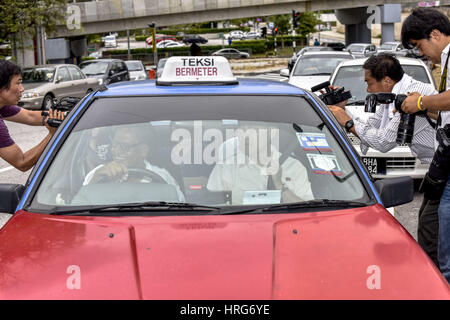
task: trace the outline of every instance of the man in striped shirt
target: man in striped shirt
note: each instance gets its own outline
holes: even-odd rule
[[[387,152],[397,146],[396,138],[401,115],[395,111],[394,103],[381,105],[373,116],[366,120],[362,119],[345,109],[345,102],[337,106],[328,106],[340,124],[355,135],[361,139],[361,152],[365,155],[370,147],[381,152]],[[399,62],[394,55],[387,53],[380,53],[367,59],[363,66],[368,93],[389,92],[397,94],[406,94],[410,92],[419,92],[424,95],[432,95],[438,93],[432,84],[428,84],[415,80],[405,73]],[[424,198],[419,212],[418,235],[418,242],[437,266],[437,246],[438,220],[437,213],[439,202],[430,200]],[[434,153],[435,132],[433,128],[425,117],[416,117],[412,142],[410,146],[412,154],[425,164],[431,163]]]

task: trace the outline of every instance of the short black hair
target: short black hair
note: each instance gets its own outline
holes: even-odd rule
[[[410,43],[411,40],[415,40],[430,39],[431,32],[436,29],[447,36],[450,36],[450,23],[449,18],[445,14],[438,10],[433,8],[415,8],[412,12],[405,20],[402,26],[401,35],[401,40],[404,47],[410,49],[414,47]]]
[[[367,59],[363,65],[363,68],[370,71],[371,75],[375,78],[377,82],[381,81],[386,75],[396,82],[399,82],[402,78],[404,74],[404,71],[397,58],[393,54],[382,52],[384,53],[375,54],[371,56]]]
[[[20,75],[22,74],[22,71],[20,67],[12,62],[5,60],[0,60],[0,89],[9,89],[13,76]]]

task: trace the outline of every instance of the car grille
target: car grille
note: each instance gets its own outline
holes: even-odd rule
[[[389,169],[414,169],[415,167],[416,159],[413,157],[389,157],[391,158],[386,158],[386,168]]]

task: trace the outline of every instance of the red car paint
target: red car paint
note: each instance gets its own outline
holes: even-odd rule
[[[202,216],[140,217],[120,217],[54,216],[18,211],[0,231],[0,299],[409,299],[450,299],[450,288],[435,266],[405,229],[379,204],[370,207],[309,213]]]

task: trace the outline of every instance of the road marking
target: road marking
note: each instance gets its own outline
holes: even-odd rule
[[[12,166],[11,166],[4,168],[0,169],[0,173],[2,173],[12,169],[14,169],[14,167]]]

